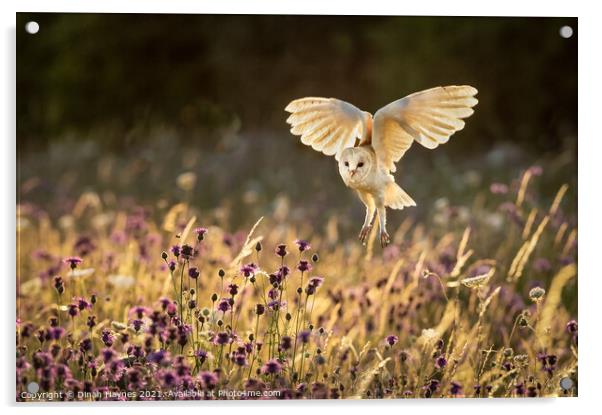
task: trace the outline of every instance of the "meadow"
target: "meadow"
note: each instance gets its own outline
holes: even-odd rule
[[[243,192],[240,200],[229,200],[219,189],[230,188],[227,181],[199,189],[201,160],[184,151],[170,175],[165,171],[177,162],[101,160],[91,165],[81,154],[58,147],[62,166],[49,173],[40,154],[21,158],[17,215],[16,400],[32,400],[31,383],[57,400],[282,399],[551,397],[577,395],[577,228],[574,177],[563,174],[575,168],[565,152],[537,163],[524,161],[489,169],[490,161],[480,163],[482,176],[462,175],[469,187],[457,187],[451,175],[437,175],[427,166],[409,182],[408,190],[425,209],[390,214],[391,245],[381,250],[374,229],[365,247],[355,238],[362,218],[360,202],[351,209],[318,209],[311,188],[267,198],[262,188]],[[289,180],[269,170],[262,182],[277,188],[278,180]],[[342,187],[335,170],[320,181]],[[194,198],[198,192],[208,192],[204,203]]]

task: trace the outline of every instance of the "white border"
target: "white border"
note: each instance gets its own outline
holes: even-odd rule
[[[600,250],[602,235],[600,216],[602,204],[598,195],[602,175],[600,158],[602,137],[598,133],[600,121],[602,65],[598,42],[602,38],[599,8],[593,2],[559,1],[533,2],[511,0],[492,2],[473,0],[398,2],[379,0],[352,2],[348,0],[307,0],[303,1],[267,0],[262,1],[244,0],[221,1],[151,0],[138,1],[110,0],[87,2],[72,0],[24,0],[17,2],[0,2],[2,27],[0,82],[2,94],[0,101],[0,126],[3,132],[0,154],[2,202],[0,220],[0,246],[4,299],[2,325],[4,348],[0,354],[2,361],[1,404],[26,413],[53,411],[65,414],[106,413],[114,404],[87,406],[79,404],[63,406],[14,405],[14,311],[9,300],[14,294],[15,244],[14,228],[15,208],[15,11],[79,12],[182,13],[272,14],[324,14],[514,16],[579,16],[577,35],[579,42],[579,270],[580,277],[579,304],[580,345],[579,399],[463,401],[441,400],[335,402],[245,402],[189,405],[185,403],[156,403],[135,408],[151,414],[164,413],[171,406],[179,407],[179,411],[253,412],[278,411],[289,415],[317,410],[370,411],[394,412],[419,410],[448,412],[506,414],[510,411],[535,411],[549,413],[564,413],[586,410],[602,392],[600,388],[601,330],[598,316],[602,310],[599,299],[602,295]],[[122,407],[118,411],[132,410],[134,406]]]

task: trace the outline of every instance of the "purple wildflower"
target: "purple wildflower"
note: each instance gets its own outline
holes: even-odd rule
[[[444,356],[440,356],[436,358],[435,363],[436,368],[441,369],[445,368],[446,364],[447,366],[447,361],[445,357]]]
[[[297,245],[300,252],[303,252],[311,248],[310,243],[304,240],[296,240],[295,243]]]
[[[566,331],[572,334],[577,333],[578,329],[578,325],[577,321],[573,320],[570,320],[566,325]]]
[[[275,359],[271,359],[262,366],[261,371],[262,373],[267,374],[276,374],[280,373],[282,369],[282,365]]]
[[[195,230],[196,236],[197,234],[197,239],[198,241],[202,241],[203,240],[205,235],[207,232],[207,228],[201,227],[197,227]]]
[[[312,267],[312,266],[309,262],[305,260],[301,260],[298,264],[297,269],[302,272],[307,272],[311,271]]]
[[[217,309],[225,313],[226,312],[229,310],[230,310],[230,303],[228,299],[224,298],[222,298],[219,302],[217,306]]]
[[[398,336],[394,335],[390,335],[385,338],[386,342],[391,346],[395,345],[398,341]]]
[[[212,389],[217,385],[218,381],[218,376],[213,372],[204,371],[199,374],[199,377],[202,383],[203,388]]]
[[[78,265],[82,263],[82,259],[81,258],[76,256],[71,256],[73,257],[69,257],[65,258],[63,262],[69,265],[72,270],[76,268]]]
[[[311,333],[309,330],[304,330],[300,332],[299,332],[298,336],[299,340],[303,343],[308,343]]]
[[[250,263],[241,267],[240,271],[245,277],[249,277],[252,275],[254,275],[258,268],[254,263]]]
[[[286,247],[287,246],[283,244],[279,244],[276,249],[276,255],[282,257],[282,258],[286,256],[287,254]]]
[[[450,390],[450,394],[456,396],[462,393],[462,386],[458,383],[454,381],[451,382]]]
[[[176,258],[180,256],[181,250],[179,245],[173,245],[170,250],[172,253]]]
[[[188,271],[189,278],[196,279],[199,277],[200,273],[197,267],[190,267]]]

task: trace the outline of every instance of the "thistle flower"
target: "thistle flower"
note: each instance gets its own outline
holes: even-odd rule
[[[286,247],[287,246],[283,244],[279,244],[277,247],[275,252],[277,256],[284,257],[287,255]]]
[[[101,333],[101,339],[104,344],[108,347],[112,347],[114,340],[114,336],[111,332],[111,331],[107,329],[103,329]]]
[[[85,354],[86,353],[92,351],[93,347],[93,345],[91,339],[87,338],[84,338],[79,344],[79,348],[81,352]]]
[[[74,270],[77,266],[83,262],[83,261],[80,257],[74,256],[70,257],[65,258],[63,262],[69,265],[72,270]]]
[[[310,243],[304,240],[296,240],[295,243],[297,245],[300,252],[303,252],[311,248]]]
[[[215,344],[222,345],[223,345],[227,344],[231,342],[231,337],[229,333],[225,332],[220,332],[218,333],[217,333],[214,340]]]
[[[105,364],[113,360],[116,356],[116,354],[114,350],[110,348],[106,348],[101,351],[101,353],[102,357]]]
[[[176,258],[180,256],[181,250],[179,245],[175,245],[171,247],[170,250],[172,253]]]
[[[311,271],[312,267],[312,266],[309,262],[305,260],[301,260],[298,264],[297,269],[302,272],[307,272]]]
[[[217,309],[225,313],[226,312],[231,309],[229,300],[225,298],[222,298],[219,302],[217,306]]]
[[[54,279],[54,286],[58,293],[61,294],[64,292],[64,283],[61,277],[60,276],[56,276]]]
[[[307,287],[306,290],[307,295],[311,295],[315,293],[316,289],[321,286],[324,280],[324,278],[323,277],[315,276],[310,279]]]
[[[385,338],[385,339],[387,343],[391,346],[395,345],[398,341],[398,336],[392,335],[390,335]]]
[[[570,320],[566,325],[566,331],[572,334],[577,333],[578,329],[578,325],[577,321],[573,320]]]
[[[280,346],[282,350],[289,350],[292,346],[292,338],[289,336],[282,336],[280,343]]]
[[[202,227],[199,227],[195,228],[195,234],[197,235],[197,239],[198,241],[202,241],[203,240],[205,235],[207,232],[207,228]]]
[[[254,275],[258,268],[254,263],[250,263],[245,265],[240,268],[240,272],[246,277],[251,277],[249,276]]]
[[[311,332],[308,330],[302,330],[304,331],[299,332],[298,336],[299,340],[303,343],[308,343],[310,338]]]
[[[190,267],[188,271],[189,278],[196,279],[199,277],[200,273],[197,267]]]
[[[204,388],[211,389],[215,388],[218,382],[218,377],[214,372],[210,372],[204,371],[199,374],[199,377]]]
[[[455,396],[461,394],[462,390],[462,386],[458,383],[454,381],[451,382],[450,390],[450,394]]]
[[[73,318],[79,315],[79,309],[78,304],[74,303],[72,303],[67,306],[68,308],[68,314]]]
[[[261,367],[261,372],[265,374],[276,374],[280,373],[282,369],[282,365],[276,359],[272,359],[267,362]]]
[[[193,247],[187,244],[183,244],[181,248],[181,256],[186,260],[190,260],[194,256],[195,252]]]
[[[436,368],[441,370],[442,369],[447,365],[447,361],[445,357],[444,356],[440,356],[435,359],[435,366]]]
[[[229,294],[233,297],[238,293],[238,285],[232,283],[228,285],[229,290]]]
[[[82,311],[86,309],[90,309],[92,308],[92,304],[88,302],[85,298],[81,297],[77,298],[77,305],[79,310]]]

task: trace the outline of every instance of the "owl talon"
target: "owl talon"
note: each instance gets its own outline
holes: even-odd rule
[[[362,227],[362,228],[359,235],[359,239],[362,243],[364,246],[367,238],[370,233],[372,226],[370,225],[371,226],[366,226]]]
[[[383,231],[380,233],[381,247],[384,248],[390,243],[390,238],[387,232],[386,231]]]

